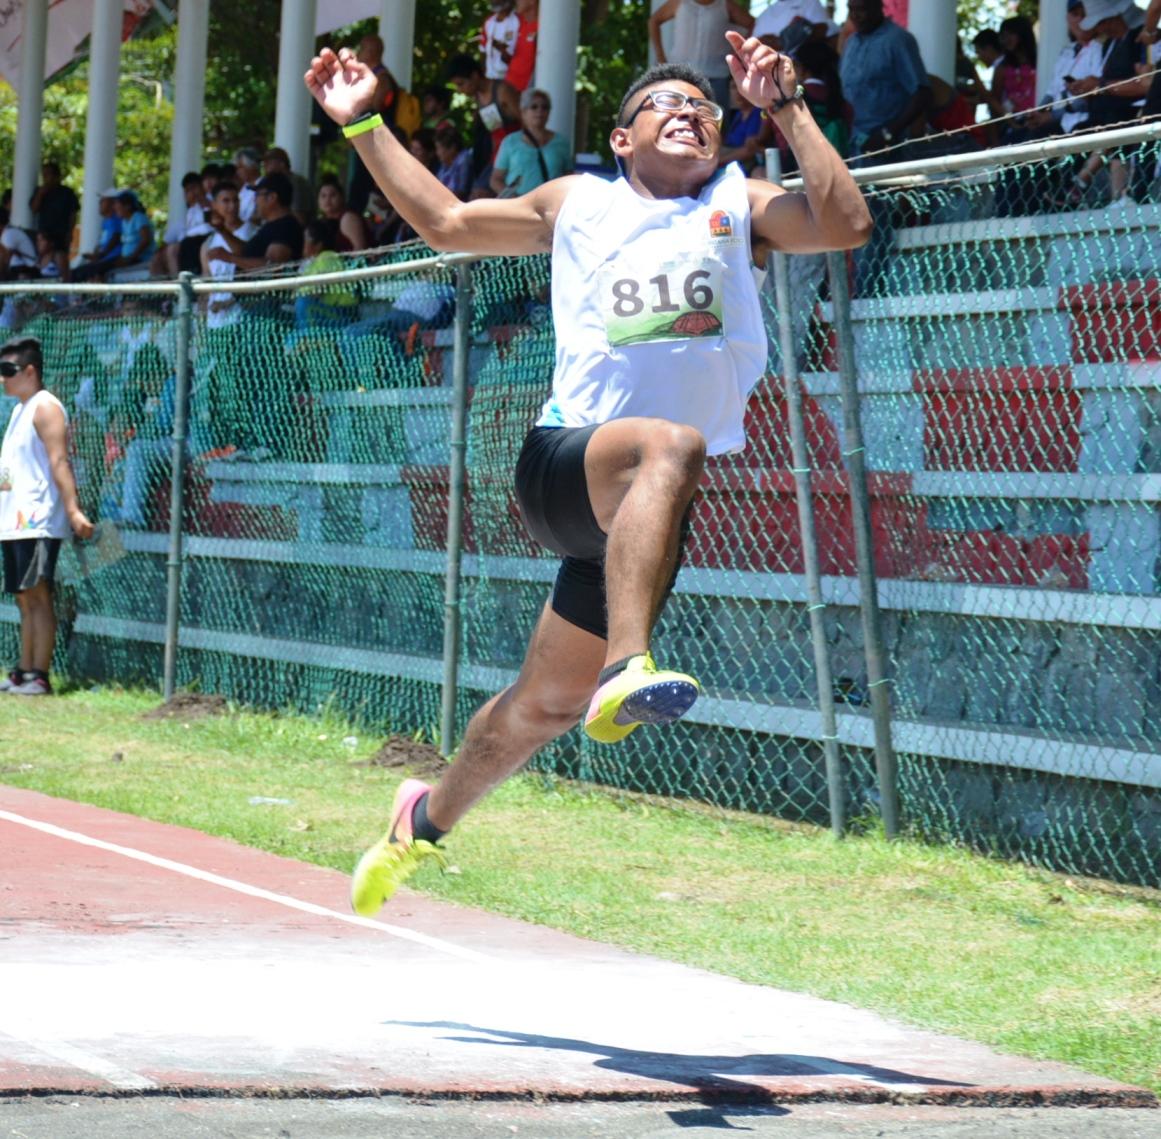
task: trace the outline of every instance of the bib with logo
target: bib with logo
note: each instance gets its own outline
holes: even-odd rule
[[[623,178],[610,183],[593,176],[581,176],[561,207],[554,232],[552,296],[557,341],[553,393],[537,422],[550,426],[583,426],[629,416],[659,417],[697,427],[705,437],[710,455],[740,449],[744,444],[743,418],[746,399],[766,366],[767,343],[749,247],[750,216],[744,175],[733,163],[718,173],[696,198],[652,200],[640,197]]]

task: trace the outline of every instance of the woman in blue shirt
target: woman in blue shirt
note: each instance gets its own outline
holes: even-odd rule
[[[120,254],[111,267],[117,268],[149,261],[156,249],[152,227],[145,209],[132,191],[125,191],[118,196],[116,209],[121,221],[121,239]]]
[[[542,184],[573,171],[570,140],[546,128],[551,106],[550,96],[540,89],[528,89],[521,95],[522,129],[505,137],[496,156],[490,183],[492,191],[499,197],[515,197],[526,193]]]

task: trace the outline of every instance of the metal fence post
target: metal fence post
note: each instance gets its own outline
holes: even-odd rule
[[[451,754],[455,742],[461,621],[460,587],[466,488],[466,454],[467,402],[472,306],[472,265],[460,264],[457,269],[456,305],[455,310],[447,549],[440,743],[440,753],[446,757]]]
[[[876,577],[874,566],[870,506],[862,428],[846,257],[841,251],[827,254],[828,272],[838,353],[843,419],[843,455],[849,477],[852,519],[860,595],[860,608],[874,735],[875,760],[879,786],[881,816],[887,837],[895,838],[899,825],[897,770],[891,737],[891,714]]]
[[[177,305],[176,367],[171,465],[171,488],[167,569],[167,587],[163,677],[163,694],[166,702],[173,698],[175,688],[178,641],[181,608],[182,536],[184,505],[184,475],[186,458],[191,366],[191,338],[194,297],[191,273],[184,272],[179,275],[179,289]]]
[[[838,839],[845,831],[845,799],[842,768],[838,744],[833,682],[823,616],[824,608],[812,491],[811,469],[805,429],[802,392],[800,388],[796,346],[794,340],[788,255],[775,251],[772,260],[784,389],[790,426],[792,455],[816,677],[832,833]],[[766,149],[767,179],[779,185],[782,180],[781,155],[777,148]]]

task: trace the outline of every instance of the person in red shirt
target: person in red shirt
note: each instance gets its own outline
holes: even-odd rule
[[[515,10],[520,20],[520,26],[505,80],[519,91],[525,91],[532,82],[535,69],[538,31],[538,0],[517,0]]]

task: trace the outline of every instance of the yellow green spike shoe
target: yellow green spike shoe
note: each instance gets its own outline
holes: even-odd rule
[[[694,678],[678,672],[657,669],[650,653],[632,657],[624,669],[599,686],[592,699],[584,724],[586,733],[594,740],[604,743],[617,743],[642,723],[665,724],[675,721],[685,714],[696,700],[700,692],[700,686]]]
[[[410,877],[424,860],[432,856],[443,869],[448,863],[441,849],[431,842],[414,839],[412,831],[412,813],[418,800],[432,788],[419,780],[406,780],[398,789],[393,801],[390,826],[386,835],[362,855],[353,873],[351,888],[351,906],[357,914],[367,917],[375,915],[401,884]]]

